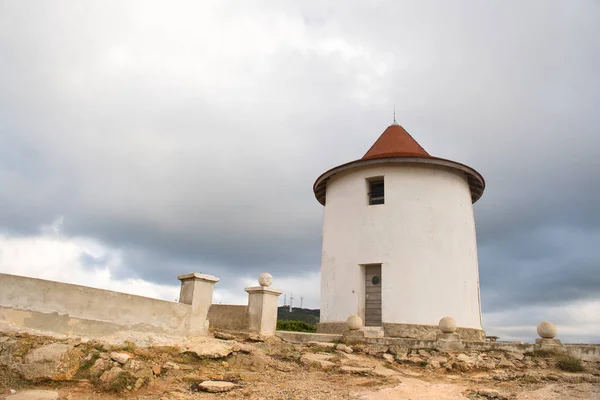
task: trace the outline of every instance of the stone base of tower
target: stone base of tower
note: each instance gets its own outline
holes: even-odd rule
[[[383,323],[384,337],[407,338],[425,340],[436,340],[437,336],[440,332],[438,325],[400,324],[402,323]],[[471,328],[458,327],[456,331],[462,341],[479,342],[486,342],[486,335],[483,330]],[[341,334],[346,328],[346,322],[328,322],[317,324],[317,333]]]

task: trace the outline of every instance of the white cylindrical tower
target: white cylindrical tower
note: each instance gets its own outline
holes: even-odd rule
[[[424,338],[434,338],[440,318],[451,316],[457,321],[459,335],[468,340],[486,340],[481,321],[477,252],[475,226],[472,204],[481,197],[485,185],[482,176],[471,168],[455,162],[430,156],[400,125],[394,124],[387,129],[362,159],[333,168],[319,177],[314,186],[316,198],[325,206],[321,274],[321,332],[338,332],[344,329],[346,319],[353,314],[360,316],[366,325],[383,331],[386,336]]]

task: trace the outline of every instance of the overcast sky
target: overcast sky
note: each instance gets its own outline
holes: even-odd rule
[[[329,168],[361,157],[391,122],[394,103],[400,122],[430,154],[466,163],[482,173],[488,185],[476,208],[484,329],[504,339],[534,340],[536,324],[546,318],[556,323],[564,341],[600,343],[600,1],[562,1],[281,1],[26,1],[0,1],[0,272],[71,282],[174,300],[178,295],[177,275],[194,271],[220,276],[214,302],[245,303],[247,286],[264,270],[274,274],[274,286],[303,299],[304,306],[318,308],[322,208],[312,193],[313,180]]]

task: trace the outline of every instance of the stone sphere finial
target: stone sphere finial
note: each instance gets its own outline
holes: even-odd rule
[[[362,326],[362,319],[357,315],[352,315],[348,317],[346,321],[346,325],[349,330],[359,330]]]
[[[456,332],[457,326],[455,319],[451,317],[443,317],[439,322],[439,328],[442,332],[443,333],[447,334],[451,334]]]
[[[263,287],[268,287],[272,284],[273,280],[273,278],[271,274],[264,272],[259,276],[258,281],[259,285]]]
[[[548,321],[541,321],[537,326],[537,332],[540,337],[544,339],[551,339],[555,338],[557,331],[556,326],[552,323]]]

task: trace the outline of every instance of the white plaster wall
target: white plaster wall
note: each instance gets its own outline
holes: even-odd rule
[[[76,285],[0,273],[0,320],[9,323],[24,327],[30,327],[63,333],[67,333],[72,330],[85,329],[86,334],[100,334],[102,329],[106,330],[106,324],[111,326],[107,329],[120,330],[133,329],[183,335],[187,334],[191,318],[204,318],[192,314],[192,309],[190,305]],[[28,313],[16,313],[9,310],[24,311]],[[68,317],[66,321],[59,316]],[[62,326],[56,321],[63,321]]]
[[[478,268],[475,227],[470,191],[464,174],[444,167],[415,164],[363,167],[335,175],[328,183],[324,213],[321,281],[321,322],[343,322],[350,314],[358,314],[364,318],[364,272],[362,264],[382,263],[382,317],[384,323],[435,324],[444,316],[451,316],[456,319],[458,326],[481,329]],[[368,205],[368,190],[366,178],[385,176],[385,205]]]

